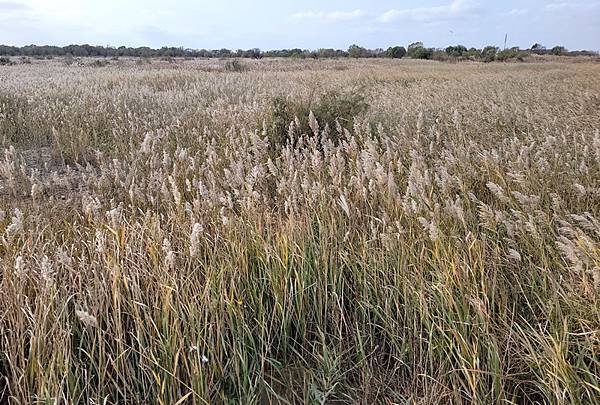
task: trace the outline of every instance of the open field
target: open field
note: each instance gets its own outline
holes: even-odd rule
[[[0,267],[0,403],[360,403],[513,403],[590,404],[600,399],[600,63],[448,64],[402,60],[246,60],[238,64],[222,60],[137,63],[131,60],[112,61],[109,66],[67,66],[57,60],[0,67]]]

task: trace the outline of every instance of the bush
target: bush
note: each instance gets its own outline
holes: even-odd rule
[[[236,59],[232,59],[234,60],[230,60],[226,61],[224,67],[225,71],[230,72],[243,72],[247,70],[247,67],[243,63]]]
[[[481,51],[475,48],[470,48],[469,50],[463,53],[463,57],[474,60],[474,59],[478,59],[481,58]]]
[[[445,49],[445,53],[452,57],[456,58],[461,57],[467,52],[467,48],[465,46],[461,45],[456,45],[458,46],[450,46]]]
[[[290,124],[296,120],[295,134],[313,135],[313,131],[310,127],[309,117],[311,110],[321,129],[328,127],[332,130],[329,134],[331,139],[337,144],[342,136],[334,130],[338,123],[343,127],[348,128],[352,126],[354,117],[364,114],[368,109],[368,105],[360,91],[344,92],[329,91],[322,95],[315,104],[299,102],[281,97],[273,99],[269,116],[266,122],[266,127],[272,144],[282,146],[291,141],[289,131]]]
[[[551,51],[553,55],[559,56],[564,54],[566,52],[566,48],[562,46],[554,46]]]
[[[433,55],[433,50],[429,48],[421,47],[416,47],[418,48],[414,48],[411,54],[411,57],[415,59],[431,59]]]
[[[519,49],[518,47],[513,47],[515,48],[506,49],[501,51],[496,54],[496,60],[501,61],[506,61],[512,59],[516,59],[522,61],[527,54]]]
[[[488,63],[489,62],[493,62],[495,59],[498,51],[497,47],[493,46],[487,46],[482,50],[481,55],[482,58],[484,62]]]
[[[433,55],[433,50],[429,48],[425,48],[422,42],[415,42],[417,43],[410,44],[408,48],[407,54],[410,58],[417,59],[430,59]]]
[[[387,49],[386,53],[386,57],[399,59],[404,57],[405,56],[407,52],[405,48],[400,46],[394,46],[396,47],[391,47]]]
[[[371,56],[369,51],[365,48],[354,44],[349,47],[348,52],[349,57],[354,58],[362,58],[369,57]]]
[[[14,63],[12,62],[11,62],[10,58],[6,57],[0,57],[0,65],[11,65]]]

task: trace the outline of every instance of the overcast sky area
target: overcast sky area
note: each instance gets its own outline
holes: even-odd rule
[[[419,40],[432,48],[461,43],[467,46],[503,45],[504,35],[508,33],[508,46],[527,48],[537,41],[545,46],[562,45],[570,49],[600,50],[600,0],[507,0],[501,1],[467,0],[254,0],[170,0],[0,0],[0,44],[17,45],[63,45],[74,44],[144,46],[179,46],[198,49],[227,48],[231,49],[259,47],[263,50],[300,47],[304,49],[333,48],[345,49],[352,43],[371,48],[405,45]]]

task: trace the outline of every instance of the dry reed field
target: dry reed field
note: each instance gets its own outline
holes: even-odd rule
[[[61,404],[358,403],[389,404],[590,404],[600,402],[600,63],[449,63],[403,60],[242,60],[113,61],[107,66],[87,60],[68,66],[58,60],[0,67],[0,347],[0,402]]]

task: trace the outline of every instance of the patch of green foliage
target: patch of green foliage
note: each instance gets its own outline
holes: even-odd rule
[[[329,91],[321,95],[316,101],[300,102],[283,97],[277,97],[273,99],[268,117],[265,123],[268,134],[273,145],[285,146],[290,140],[290,123],[295,122],[295,133],[312,135],[313,131],[310,127],[309,117],[312,112],[321,129],[328,127],[334,129],[340,126],[347,129],[352,127],[354,118],[363,114],[368,110],[368,105],[362,91],[349,91],[345,92]],[[330,138],[336,143],[340,141],[341,134],[332,130],[329,134]]]
[[[514,59],[521,61],[523,61],[525,56],[527,56],[527,53],[522,51],[517,47],[512,47],[514,48],[505,49],[501,51],[496,54],[496,60],[501,61],[505,61],[509,60]]]
[[[398,59],[403,58],[406,54],[407,52],[405,48],[401,46],[395,46],[387,49],[386,54],[386,56],[391,58]]]
[[[482,50],[481,55],[481,57],[483,61],[487,63],[489,62],[493,62],[496,58],[497,52],[498,52],[498,48],[494,46],[487,46]]]

